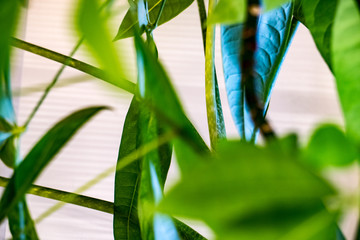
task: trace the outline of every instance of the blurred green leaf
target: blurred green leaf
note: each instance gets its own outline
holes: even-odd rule
[[[175,17],[187,8],[195,0],[166,0],[166,2],[158,24],[158,26],[169,21]],[[117,34],[114,40],[118,40],[120,39],[130,37],[134,35],[134,27],[138,25],[138,17],[136,12],[134,16],[132,16],[132,11],[133,10],[129,9],[124,18],[120,26]],[[150,24],[154,24],[160,10],[162,0],[146,0],[146,3],[148,8]]]
[[[134,92],[134,86],[129,82],[121,79],[129,79],[127,76],[127,72],[125,66],[125,57],[121,55],[121,51],[118,52],[111,39],[111,35],[106,25],[106,17],[100,15],[99,10],[99,5],[97,0],[81,0],[78,12],[77,25],[80,32],[84,37],[91,51],[102,67],[108,76],[108,81],[113,84],[130,92]]]
[[[309,30],[320,53],[330,69],[332,69],[331,56],[331,46],[333,26],[338,0],[297,0],[297,5],[296,10],[293,15],[306,26]]]
[[[35,225],[30,215],[30,214],[25,198],[23,198],[23,199],[19,201],[10,213],[8,214],[9,226],[12,236],[13,239],[29,239],[34,240],[39,239],[36,232]]]
[[[138,84],[139,90],[139,96],[147,107],[154,111],[159,119],[178,133],[178,134],[189,142],[187,143],[199,152],[209,151],[203,140],[192,124],[186,116],[167,75],[164,69],[156,57],[138,34],[135,34],[135,44],[137,52],[137,60],[138,68],[144,70],[139,72],[139,79]]]
[[[345,136],[344,132],[340,130],[337,126],[333,125],[324,125],[315,130],[309,142],[304,154],[304,160],[309,164],[317,168],[322,168],[330,166],[343,166],[351,164],[358,156],[357,150],[353,143]]]
[[[59,122],[53,127],[41,138],[27,155],[25,158],[15,170],[0,200],[0,220],[1,222],[4,218],[24,196],[25,193],[46,166],[76,132],[82,126],[92,117],[101,110],[105,109],[105,107],[91,107],[75,112]]]
[[[340,101],[345,118],[345,124],[348,135],[356,141],[359,146],[360,140],[360,87],[360,57],[360,14],[354,0],[341,0],[338,4],[336,12],[336,16],[334,21],[331,45],[332,55],[332,63],[336,81]]]
[[[263,3],[264,11],[268,11],[278,8],[286,3],[293,1],[294,0],[263,0]]]
[[[216,156],[209,159],[207,164],[197,164],[192,171],[183,174],[182,181],[171,190],[160,204],[159,210],[169,214],[196,219],[204,220],[215,232],[219,239],[278,239],[292,233],[299,226],[308,225],[294,238],[283,238],[287,239],[312,239],[316,236],[320,239],[331,239],[323,236],[335,235],[333,219],[325,210],[320,200],[324,197],[331,196],[334,192],[327,182],[310,172],[297,161],[297,157],[292,155],[294,144],[293,138],[289,138],[281,144],[274,143],[270,146],[261,148],[242,142],[227,142],[219,146]],[[307,224],[310,220],[313,224]],[[290,145],[290,149],[285,149]],[[314,218],[318,219],[313,222]]]

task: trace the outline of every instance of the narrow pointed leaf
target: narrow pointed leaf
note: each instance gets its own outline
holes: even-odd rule
[[[35,145],[20,164],[15,170],[0,200],[0,220],[1,222],[4,218],[22,198],[32,184],[46,166],[79,129],[82,126],[92,117],[101,110],[105,109],[105,107],[91,107],[76,112],[67,117],[59,122],[46,133]]]
[[[118,240],[123,239],[129,240],[134,239],[141,239],[141,234],[138,213],[138,194],[141,175],[141,161],[136,161],[115,173],[115,178],[114,209],[114,218],[113,222],[114,232],[114,239]],[[139,102],[134,98],[133,98],[125,120],[119,152],[118,161],[138,148],[140,144],[139,127],[138,121],[139,117]]]
[[[331,56],[331,37],[333,29],[333,24],[336,10],[339,0],[298,0],[296,10],[293,15],[304,24],[309,30],[320,53],[330,69],[332,69]]]
[[[255,53],[256,63],[255,67],[256,75],[255,83],[256,85],[256,93],[265,110],[269,103],[271,92],[273,86],[283,58],[290,41],[290,35],[292,24],[293,3],[288,3],[283,5],[279,8],[262,14],[259,21],[258,32],[258,48]],[[255,130],[245,98],[244,93],[244,88],[241,84],[240,54],[241,44],[241,37],[243,29],[243,24],[235,24],[237,25],[222,26],[221,32],[222,56],[225,81],[230,108],[236,126],[241,137],[250,140],[254,135]]]
[[[333,27],[332,40],[332,62],[339,96],[342,108],[345,118],[346,129],[349,135],[359,144],[360,142],[360,90],[360,67],[359,69],[360,63],[360,14],[354,0],[339,0]]]
[[[159,25],[163,24],[169,21],[175,17],[183,11],[188,7],[189,7],[194,0],[166,0],[166,2],[158,24]],[[134,28],[139,24],[138,20],[138,16],[132,16],[131,10],[128,10],[120,26],[117,34],[115,40],[129,37],[134,35]],[[146,0],[148,7],[149,18],[151,24],[154,24],[160,10],[162,0]]]
[[[125,64],[125,57],[121,55],[121,50],[119,53],[113,44],[110,32],[106,25],[106,17],[100,15],[99,10],[99,5],[97,0],[82,0],[80,4],[78,12],[77,24],[79,32],[83,35],[90,49],[94,56],[98,61],[105,72],[108,81],[113,84],[128,91],[133,92],[134,85],[130,82],[121,79],[128,79]]]
[[[203,140],[192,124],[186,116],[167,75],[164,69],[157,58],[152,53],[148,47],[137,33],[134,38],[138,57],[137,59],[139,68],[144,69],[144,71],[139,73],[139,80],[138,84],[139,88],[139,94],[144,101],[145,104],[150,107],[152,111],[155,111],[159,119],[178,132],[180,136],[187,140],[191,146],[199,151],[207,151],[208,149]]]
[[[160,211],[177,216],[203,220],[212,228],[219,239],[326,239],[335,239],[335,227],[332,216],[326,212],[320,201],[323,197],[333,195],[334,191],[326,181],[315,175],[300,164],[293,153],[293,144],[285,144],[269,146],[265,148],[261,148],[242,142],[229,142],[219,144],[216,156],[211,157],[211,161],[194,167],[193,170],[183,175],[181,182],[171,189],[159,206]],[[291,149],[284,149],[287,145]],[[330,234],[334,238],[327,238]],[[297,227],[301,226],[301,232]]]

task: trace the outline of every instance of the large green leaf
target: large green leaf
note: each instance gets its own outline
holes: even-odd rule
[[[337,126],[333,125],[324,125],[316,129],[311,138],[305,151],[305,159],[308,163],[316,168],[322,168],[330,166],[345,166],[350,164],[355,161],[358,156],[357,150],[353,142],[348,139],[344,132],[340,130]]]
[[[322,198],[334,194],[332,188],[322,179],[316,176],[297,162],[297,154],[292,143],[273,144],[265,148],[261,148],[242,142],[229,142],[219,146],[217,154],[205,163],[194,167],[192,171],[184,174],[181,182],[172,189],[161,203],[159,209],[166,213],[189,218],[204,220],[215,232],[219,239],[328,239],[334,239],[336,227],[331,216],[326,212],[320,201]],[[301,230],[297,228],[298,224]]]
[[[331,56],[331,37],[333,29],[333,23],[337,6],[338,0],[297,0],[297,5],[296,10],[293,15],[304,24],[310,31],[316,45],[320,53],[330,69],[332,69]]]
[[[166,0],[166,2],[158,24],[159,25],[163,24],[175,17],[187,8],[195,0]],[[117,34],[115,40],[129,37],[134,35],[134,29],[139,23],[137,13],[132,17],[132,11],[133,10],[129,9],[124,18],[120,26]],[[146,0],[149,16],[150,24],[154,24],[157,17],[159,13],[162,0]]]
[[[46,166],[77,131],[82,126],[92,117],[101,110],[105,109],[105,107],[91,107],[76,112],[67,117],[59,122],[46,133],[35,145],[20,164],[15,170],[0,200],[0,220],[1,222],[4,218],[24,196],[24,195],[31,185]]]
[[[360,91],[360,57],[360,14],[354,0],[343,0],[339,1],[334,22],[331,45],[332,49],[332,63],[337,85],[338,92],[342,108],[345,118],[346,129],[351,137],[355,139],[358,144],[360,143]]]
[[[99,10],[99,5],[97,0],[81,0],[78,12],[77,25],[80,32],[84,37],[91,51],[107,75],[107,80],[111,83],[130,92],[134,92],[134,86],[129,82],[121,79],[128,79],[125,62],[125,57],[121,55],[121,51],[117,51],[112,40],[110,32],[106,25],[106,17],[100,15]]]
[[[270,94],[287,48],[293,33],[292,27],[297,27],[292,23],[293,3],[288,3],[283,5],[279,8],[265,13],[261,15],[258,23],[257,42],[258,47],[255,53],[255,58],[256,62],[255,67],[256,76],[254,80],[256,93],[260,103],[264,109],[267,109],[270,99]],[[250,140],[254,138],[255,129],[248,104],[245,100],[245,86],[242,85],[242,76],[243,70],[240,63],[241,45],[243,28],[243,24],[237,24],[233,25],[226,25],[221,27],[221,40],[223,67],[228,100],[233,119],[240,135],[243,139]]]

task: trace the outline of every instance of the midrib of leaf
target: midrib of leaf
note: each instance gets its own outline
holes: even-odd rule
[[[124,30],[122,35],[123,35],[136,25],[138,22],[138,20],[135,21],[135,22],[126,29]],[[159,1],[155,3],[153,7],[150,8],[148,12],[150,12],[148,13],[152,12],[153,9],[159,5],[162,1],[163,0],[159,0]]]
[[[127,219],[127,238],[130,240],[130,233],[129,235],[130,229],[130,217],[132,212],[134,199],[135,199],[135,195],[138,185],[139,179],[139,175],[138,173],[137,177],[133,193],[130,206],[129,207],[129,213]]]

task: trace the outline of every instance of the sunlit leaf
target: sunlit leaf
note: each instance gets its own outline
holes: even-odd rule
[[[360,57],[360,14],[354,0],[341,0],[338,4],[336,12],[336,16],[334,21],[331,45],[332,55],[332,63],[336,81],[340,101],[345,118],[346,129],[350,137],[354,138],[359,145],[360,141],[360,89]]]
[[[105,107],[91,107],[76,112],[67,117],[59,122],[46,133],[35,145],[20,164],[15,170],[0,200],[0,220],[1,222],[4,218],[24,196],[24,195],[31,185],[46,166],[77,131],[82,126],[92,117],[101,110],[105,109]]]
[[[99,5],[97,0],[81,0],[78,12],[77,25],[80,32],[84,37],[91,51],[102,67],[108,76],[108,81],[113,84],[130,92],[134,92],[134,86],[127,81],[123,81],[122,79],[129,79],[127,73],[125,66],[125,57],[121,55],[121,51],[118,52],[113,43],[110,32],[106,25],[106,17],[100,15],[99,10]]]
[[[294,12],[294,16],[304,24],[309,30],[320,53],[331,70],[332,68],[331,57],[331,53],[330,49],[331,45],[331,37],[333,29],[333,23],[338,0],[298,0],[298,10]]]
[[[284,149],[288,144],[273,145],[265,148],[259,148],[243,142],[229,142],[222,145],[220,144],[216,155],[203,164],[194,167],[192,171],[184,174],[181,182],[168,192],[164,200],[159,207],[161,211],[178,216],[202,220],[212,228],[219,239],[332,239],[327,236],[335,236],[335,227],[332,216],[326,212],[320,200],[324,197],[332,195],[333,191],[329,184],[303,167],[291,153],[292,150]],[[299,225],[302,231],[296,230]]]
[[[293,33],[292,24],[293,3],[287,3],[279,8],[265,13],[260,16],[258,27],[258,48],[255,54],[256,61],[255,68],[256,75],[255,82],[256,86],[255,89],[260,102],[266,110],[269,103],[271,91],[273,86],[283,58],[290,41],[291,33]],[[222,54],[225,82],[230,109],[236,126],[241,137],[249,140],[254,137],[254,125],[245,98],[244,86],[241,85],[241,79],[242,71],[240,67],[241,38],[243,29],[243,24],[235,24],[237,25],[222,26],[221,33]]]
[[[169,21],[175,17],[187,8],[195,0],[166,0],[166,2],[158,24],[160,25]],[[120,26],[117,34],[115,40],[129,37],[134,35],[134,27],[139,24],[137,14],[134,16],[132,16],[132,12],[130,9],[126,14]],[[154,24],[160,10],[162,0],[147,0],[148,9],[150,20],[149,18],[151,24]]]
[[[351,164],[357,157],[358,153],[356,148],[354,145],[337,126],[333,125],[324,125],[317,129],[314,132],[305,151],[305,160],[311,165],[317,168],[322,168],[330,166],[343,166]]]

